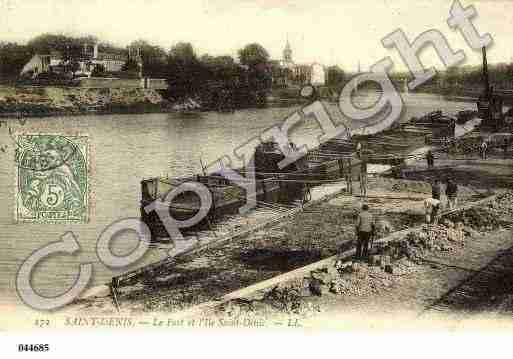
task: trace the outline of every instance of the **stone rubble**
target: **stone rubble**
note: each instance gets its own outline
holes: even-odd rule
[[[304,278],[281,284],[266,292],[260,302],[271,306],[276,310],[291,313],[304,313],[305,299],[312,296],[340,295],[359,296],[375,295],[394,286],[401,278],[417,271],[425,258],[430,252],[451,255],[457,255],[457,251],[463,249],[465,242],[488,231],[494,230],[505,226],[501,219],[509,215],[509,222],[513,217],[513,193],[508,192],[498,196],[495,201],[457,213],[451,214],[435,225],[423,225],[421,229],[409,233],[402,238],[383,244],[375,244],[371,251],[368,261],[346,261],[338,260],[334,264],[312,272]]]

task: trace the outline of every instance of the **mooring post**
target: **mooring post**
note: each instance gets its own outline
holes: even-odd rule
[[[215,230],[215,228],[214,230],[212,224],[208,215],[206,217],[207,223],[209,227],[209,228],[213,233],[215,238],[217,238],[217,234]]]
[[[118,277],[113,277],[111,283],[110,287],[111,293],[113,300],[113,302],[118,312],[120,312],[120,308],[119,303],[117,297]]]

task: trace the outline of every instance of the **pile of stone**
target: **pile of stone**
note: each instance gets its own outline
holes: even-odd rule
[[[506,227],[510,226],[513,219],[513,192],[505,192],[505,193],[498,195],[495,200],[477,207],[473,207],[467,210],[447,215],[446,218],[454,222],[462,222],[466,228],[470,228],[475,231],[486,232],[496,230],[502,227]]]
[[[469,227],[473,229],[481,232],[485,232],[494,230],[500,227],[500,222],[498,217],[499,210],[493,210],[493,206],[497,204],[490,203],[485,207],[473,207],[465,211],[452,214],[449,214],[446,218],[453,222],[462,222],[465,227]]]
[[[431,185],[426,182],[416,181],[404,180],[400,180],[397,179],[384,188],[390,187],[391,190],[397,192],[402,192],[423,193],[430,193],[431,189]]]
[[[489,210],[494,214],[500,217],[505,217],[510,220],[513,218],[513,192],[506,192],[496,197],[496,201],[491,202],[488,206]]]
[[[259,303],[256,301],[249,300],[241,298],[237,298],[229,301],[223,304],[217,308],[217,312],[222,313],[227,316],[236,318],[242,316],[248,316],[250,315],[259,309],[263,309],[257,307]]]
[[[298,311],[301,306],[301,298],[304,296],[310,296],[310,292],[306,282],[302,281],[292,281],[294,282],[278,285],[271,290],[264,294],[262,301],[263,302],[282,312],[293,313]]]
[[[392,275],[382,270],[386,266],[384,257],[378,256],[373,256],[370,264],[357,262],[346,265],[341,265],[339,271],[339,275],[330,282],[329,286],[330,292],[340,295],[364,296],[376,294],[385,287],[390,287],[393,283]]]
[[[312,278],[308,277],[303,279],[282,283],[265,292],[261,297],[249,299],[235,299],[221,305],[218,310],[229,316],[234,317],[245,315],[263,314],[275,312],[282,312],[290,314],[298,314],[307,315],[313,312],[319,312],[319,307],[315,308],[310,302],[303,300],[314,295],[319,295],[316,291],[316,283]]]
[[[258,301],[231,303],[227,308],[227,312],[253,312],[257,306],[294,314],[305,313],[307,306],[311,304],[304,299],[314,296],[323,296],[331,293],[336,295],[363,296],[375,295],[383,290],[391,287],[404,276],[414,272],[419,268],[417,264],[421,263],[427,254],[432,251],[453,253],[461,249],[465,244],[465,238],[481,235],[483,231],[492,230],[504,225],[500,218],[507,216],[513,217],[513,193],[507,192],[497,197],[495,201],[460,212],[447,215],[438,225],[424,225],[421,229],[409,233],[401,239],[383,244],[376,244],[372,250],[368,262],[346,262],[338,261],[334,264],[309,273],[306,277],[279,285],[268,291]],[[385,233],[389,231],[390,223],[384,223],[380,229]],[[234,305],[237,309],[233,310]]]
[[[509,212],[513,211],[513,192],[506,192],[501,194],[496,197],[496,202],[501,205],[506,205],[507,209]]]

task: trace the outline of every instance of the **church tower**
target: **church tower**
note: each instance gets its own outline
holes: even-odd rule
[[[283,62],[286,63],[292,63],[292,50],[289,42],[287,38],[286,46],[283,52]]]

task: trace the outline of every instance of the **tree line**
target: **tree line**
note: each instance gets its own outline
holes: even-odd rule
[[[266,49],[257,43],[250,43],[238,51],[238,61],[231,56],[214,56],[207,54],[199,56],[192,45],[186,42],[180,42],[171,47],[168,51],[159,46],[151,44],[144,40],[138,40],[131,43],[130,47],[140,49],[143,77],[164,78],[168,80],[170,92],[175,97],[193,96],[203,94],[208,86],[232,92],[234,87],[245,87],[255,93],[269,89],[271,84],[271,73],[268,66],[270,58]],[[0,42],[0,77],[4,80],[13,80],[17,78],[24,65],[36,54],[50,54],[57,51],[61,54],[63,60],[73,63],[78,61],[83,55],[84,45],[91,46],[100,41],[94,36],[73,37],[59,34],[43,34],[32,39],[25,44],[9,42]],[[112,53],[126,53],[126,49],[103,42],[99,44],[101,51]],[[135,70],[138,66],[132,58],[126,64],[123,70],[130,71]]]

